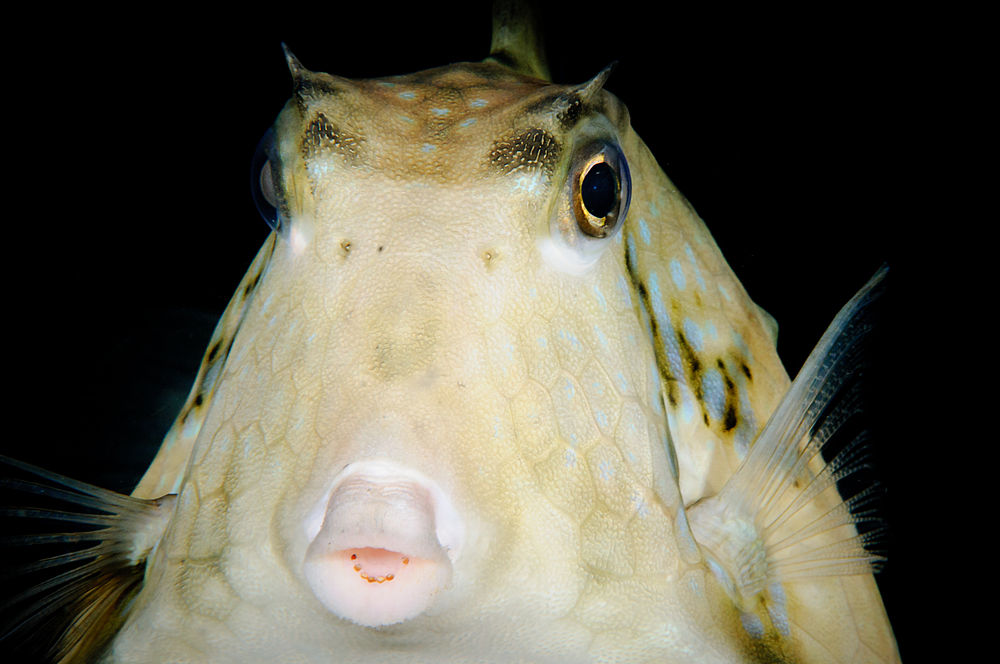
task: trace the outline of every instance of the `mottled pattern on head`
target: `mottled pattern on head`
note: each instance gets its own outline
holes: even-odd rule
[[[600,89],[609,74],[606,70],[580,86],[555,85],[515,73],[495,63],[465,63],[402,76],[356,81],[308,71],[288,52],[289,65],[294,81],[294,102],[302,118],[303,131],[299,149],[311,168],[321,170],[325,159],[337,158],[356,168],[383,173],[393,177],[455,183],[497,174],[507,175],[525,169],[538,169],[550,177],[558,164],[566,134],[588,113],[602,113],[624,128],[628,116],[618,101]]]
[[[535,32],[499,22],[490,58],[399,76],[355,81],[309,70],[287,52],[294,93],[276,122],[266,159],[280,217],[217,328],[188,402],[135,493],[138,497],[178,491],[176,511],[154,554],[146,584],[110,659],[211,659],[328,661],[331,655],[354,661],[537,661],[550,655],[558,661],[793,661],[800,652],[833,652],[844,662],[864,648],[888,653],[883,632],[869,639],[860,610],[872,579],[783,587],[750,513],[736,527],[702,508],[731,480],[790,383],[776,354],[774,322],[750,300],[702,222],[633,130],[625,106],[604,88],[610,69],[575,85],[550,84]],[[717,572],[739,560],[745,543],[761,575],[732,591]],[[612,207],[581,203],[588,173],[614,173],[596,186]],[[793,513],[804,523],[841,505],[838,498]],[[788,637],[829,623],[835,614],[835,629],[814,643]],[[429,570],[419,593],[398,593],[415,569]],[[705,541],[722,553],[710,562]],[[590,226],[588,215],[613,221]]]

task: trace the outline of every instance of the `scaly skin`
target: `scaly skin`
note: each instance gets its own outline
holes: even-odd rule
[[[684,505],[715,492],[725,482],[789,384],[774,349],[770,320],[747,297],[705,228],[631,129],[623,105],[602,92],[570,128],[532,109],[571,89],[513,75],[493,65],[474,65],[358,84],[305,73],[311,92],[288,104],[277,125],[292,215],[285,232],[267,241],[220,323],[188,404],[135,494],[148,497],[179,489],[178,510],[149,567],[145,587],[107,657],[112,661],[781,661],[892,661],[897,653],[871,576],[805,582],[787,586],[790,637],[770,628],[761,640],[747,635],[734,606],[714,582],[685,526]],[[373,631],[340,619],[319,605],[301,572],[308,542],[301,526],[333,475],[350,462],[386,457],[434,478],[460,510],[469,533],[451,583],[424,616]],[[578,275],[551,266],[538,243],[550,240],[574,147],[589,135],[619,143],[632,170],[632,202],[624,231],[607,240],[595,265]],[[498,143],[541,125],[562,147],[546,168],[496,156]]]

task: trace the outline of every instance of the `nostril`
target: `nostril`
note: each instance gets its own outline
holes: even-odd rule
[[[451,578],[452,566],[461,545],[463,526],[450,502],[437,484],[419,473],[385,462],[363,462],[350,465],[336,479],[324,505],[321,526],[306,526],[314,536],[306,555],[303,568],[307,583],[326,608],[338,616],[365,626],[388,625],[410,619],[424,612]],[[320,520],[314,517],[307,524]]]

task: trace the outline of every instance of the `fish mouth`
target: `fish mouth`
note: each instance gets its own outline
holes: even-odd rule
[[[402,622],[423,614],[451,580],[453,563],[458,557],[464,536],[464,524],[447,496],[437,483],[417,471],[385,460],[351,463],[334,479],[328,493],[307,518],[305,527],[311,541],[306,553],[303,569],[307,583],[320,602],[335,615],[364,626],[375,627]]]

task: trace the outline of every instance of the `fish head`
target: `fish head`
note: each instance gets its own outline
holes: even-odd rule
[[[194,454],[190,483],[223,484],[227,522],[243,524],[274,545],[283,565],[336,616],[365,626],[381,626],[435,614],[471,615],[485,606],[512,615],[556,616],[578,603],[593,568],[628,576],[662,565],[674,547],[663,539],[680,509],[653,345],[629,279],[622,235],[632,192],[644,192],[643,151],[622,104],[601,87],[607,72],[579,86],[552,85],[488,63],[456,65],[409,76],[359,82],[308,71],[289,55],[296,91],[264,143],[263,189],[274,206],[275,234],[235,339]]]

